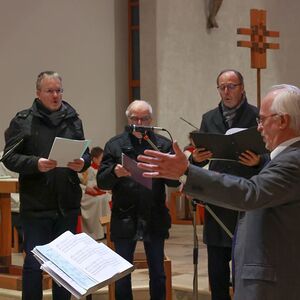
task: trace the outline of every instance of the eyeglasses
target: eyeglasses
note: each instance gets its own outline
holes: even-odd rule
[[[224,92],[226,88],[230,91],[234,90],[237,86],[241,85],[241,83],[236,84],[232,83],[228,83],[230,84],[225,84],[218,86],[217,87],[217,88],[220,92]]]
[[[256,121],[258,125],[262,125],[265,121],[266,119],[271,117],[279,115],[278,113],[276,113],[266,116],[260,116],[256,118]]]
[[[49,89],[45,91],[47,94],[51,94],[51,95],[55,93],[59,94],[59,95],[63,93],[63,89]]]
[[[137,121],[146,122],[150,120],[151,120],[151,116],[138,117],[136,116],[130,116],[129,119],[134,122],[139,122]]]

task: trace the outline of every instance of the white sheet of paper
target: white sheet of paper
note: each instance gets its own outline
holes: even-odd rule
[[[225,135],[229,135],[242,131],[248,129],[246,128],[237,128],[233,127],[235,128],[231,128],[226,131]]]
[[[67,164],[75,159],[81,158],[81,157],[89,145],[91,141],[89,140],[75,140],[58,137],[56,137],[54,141],[48,158],[57,161],[57,166],[60,167],[67,167]]]

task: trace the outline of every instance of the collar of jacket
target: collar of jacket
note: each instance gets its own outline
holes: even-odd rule
[[[57,111],[52,112],[47,109],[40,101],[37,97],[33,103],[31,109],[34,116],[46,120],[51,124],[55,126],[59,125],[61,121],[70,118],[74,117],[78,115],[74,108],[66,102],[62,100],[62,105],[60,109]]]
[[[125,154],[136,153],[136,148],[140,146],[144,148],[145,149],[153,149],[146,140],[141,139],[141,143],[133,134],[126,131],[124,131],[125,141],[122,146],[122,150]],[[153,131],[149,131],[148,134],[149,139],[155,144],[160,151],[161,151],[163,147],[159,138],[158,139],[159,135],[155,134]]]

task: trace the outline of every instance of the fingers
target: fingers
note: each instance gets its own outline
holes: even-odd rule
[[[168,156],[170,154],[166,153],[165,153],[153,150],[145,150],[144,152],[145,156],[143,155],[140,156],[146,157],[146,156],[148,157],[160,159],[164,159],[163,158]]]
[[[147,150],[145,152],[146,155],[140,155],[137,157],[138,161],[140,161],[151,164],[151,163],[155,164],[156,163],[161,162],[163,161],[163,157],[160,157],[148,156],[148,152],[146,152]]]
[[[144,177],[151,178],[160,178],[161,176],[159,172],[144,172],[143,175]]]
[[[206,148],[198,148],[194,150],[192,154],[193,156],[193,160],[196,162],[200,162],[210,159],[212,156],[213,155],[211,151],[208,151],[204,149]]]
[[[57,162],[56,161],[43,158],[40,158],[38,161],[38,168],[40,172],[47,172],[53,169],[57,166]]]
[[[114,169],[114,172],[117,177],[131,176],[131,173],[120,164],[117,164]]]
[[[178,154],[182,152],[179,146],[177,141],[174,141],[173,145],[173,149],[176,155],[177,154]]]
[[[137,164],[139,168],[147,171],[154,171],[159,172],[157,171],[158,167],[158,166],[154,164],[150,164],[146,162],[146,163],[139,162],[138,164]]]
[[[239,162],[245,165],[250,166],[255,166],[259,164],[260,160],[260,156],[252,152],[253,151],[246,150],[245,152],[241,153],[241,155],[239,157]]]
[[[67,166],[68,168],[72,169],[72,170],[77,172],[81,171],[84,165],[84,161],[81,157],[80,159],[76,159],[73,161],[68,163]]]

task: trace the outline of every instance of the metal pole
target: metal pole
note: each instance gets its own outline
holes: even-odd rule
[[[215,220],[227,234],[232,240],[233,237],[233,233],[231,233],[229,229],[226,226],[213,211],[208,205],[205,205],[206,210],[210,213]]]
[[[196,214],[197,210],[197,203],[195,199],[192,199],[191,205],[192,203],[192,208],[193,214],[192,212],[193,219],[192,217],[193,229],[194,242],[193,255],[194,274],[193,283],[193,300],[198,300],[198,263],[199,247],[197,233],[197,226],[196,222],[197,218]]]

